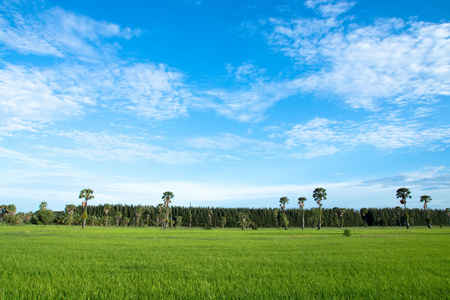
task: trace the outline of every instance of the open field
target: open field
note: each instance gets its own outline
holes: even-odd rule
[[[386,228],[380,229],[350,228],[352,236],[344,237],[341,229],[325,228],[320,231],[309,229],[303,231],[299,229],[284,230],[268,229],[251,230],[225,229],[204,230],[200,229],[184,229],[164,230],[153,228],[88,227],[81,231],[80,227],[58,226],[0,226],[1,299],[126,299],[149,298],[190,299],[200,298],[225,299],[344,299],[448,299],[450,282],[450,228],[414,228],[410,229]]]

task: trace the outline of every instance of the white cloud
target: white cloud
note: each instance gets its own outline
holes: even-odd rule
[[[318,11],[324,17],[329,17],[334,18],[341,14],[345,13],[353,7],[357,2],[326,0],[306,0],[304,4],[307,7]]]
[[[381,104],[393,104],[401,106],[411,103],[432,103],[441,97],[450,95],[450,23],[437,24],[413,21],[407,23],[399,19],[379,19],[369,26],[362,26],[330,18],[307,18],[285,21],[270,19],[273,29],[268,38],[272,45],[301,64],[319,63],[320,70],[307,79],[310,83],[309,91],[325,91],[343,98],[351,107],[375,110],[380,108]],[[314,7],[326,1],[314,1]]]
[[[43,146],[35,146],[36,149],[45,150],[46,155],[55,156],[81,157],[87,159],[97,161],[107,161],[109,160],[123,162],[132,162],[144,160],[148,160],[166,164],[188,164],[197,162],[202,158],[201,154],[186,151],[172,150],[167,148],[155,146],[146,143],[142,137],[136,137],[118,134],[99,133],[75,131],[71,132],[59,131],[53,135],[70,139],[75,143],[72,147],[62,148]]]
[[[391,151],[397,149],[406,149],[409,151],[440,151],[446,149],[450,143],[450,126],[427,127],[426,124],[413,120],[407,120],[401,119],[393,120],[389,120],[380,116],[380,120],[376,120],[372,119],[358,123],[350,121],[339,122],[332,120],[320,118],[316,118],[303,124],[298,124],[294,126],[289,130],[284,132],[281,136],[285,138],[285,144],[287,148],[296,151],[294,157],[309,158],[333,154],[339,152],[344,152],[351,151],[357,148],[365,145],[369,145],[384,151]]]
[[[131,30],[129,27],[122,29],[119,25],[102,21],[97,21],[88,17],[69,12],[57,7],[42,11],[38,8],[31,5],[21,4],[17,5],[10,3],[4,3],[0,8],[3,12],[0,16],[0,40],[4,45],[4,47],[26,54],[49,55],[60,57],[65,57],[70,56],[85,60],[100,60],[109,55],[114,53],[117,45],[104,43],[104,38],[109,38],[116,37],[128,39],[140,33],[140,30]],[[30,14],[27,10],[33,10]]]
[[[22,120],[47,122],[64,119],[68,117],[85,114],[86,107],[102,105],[113,110],[132,113],[149,119],[160,120],[175,118],[186,115],[186,106],[185,101],[192,96],[183,85],[183,75],[163,65],[147,64],[116,64],[112,63],[105,66],[94,65],[90,67],[79,65],[63,65],[47,68],[28,68],[7,64],[0,72],[0,116],[4,120],[18,119]]]

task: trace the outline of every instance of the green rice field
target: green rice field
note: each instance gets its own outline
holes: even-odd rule
[[[343,236],[343,229],[324,228],[320,231],[311,229],[260,229],[256,230],[222,229],[178,229],[95,227],[47,226],[28,225],[24,226],[0,226],[0,273],[0,299],[226,299],[449,299],[450,285],[450,228],[444,228],[371,228],[350,228],[352,236]]]

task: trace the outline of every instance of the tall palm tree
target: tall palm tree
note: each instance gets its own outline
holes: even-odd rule
[[[300,197],[299,199],[298,197],[298,204],[302,212],[302,229],[303,231],[305,226],[304,215],[304,204],[305,206],[304,202],[308,200],[304,197]]]
[[[366,228],[367,227],[367,223],[366,218],[367,220],[368,209],[366,208],[361,208],[360,210],[360,214],[361,214],[364,220],[364,224]]]
[[[428,208],[427,205],[433,199],[428,195],[422,195],[420,198],[420,202],[424,202],[424,209],[427,213],[427,225],[431,230],[431,221]]]
[[[285,229],[286,231],[287,229],[288,221],[287,219],[285,210],[286,204],[289,204],[289,199],[286,197],[281,197],[279,201],[280,204],[279,205],[283,213],[283,221]]]
[[[83,189],[80,193],[79,198],[83,198],[86,199],[82,202],[83,212],[83,223],[82,228],[85,228],[87,216],[87,210],[88,200],[95,198],[93,194],[94,192],[93,190],[89,189]]]
[[[322,218],[322,208],[321,210],[322,204],[322,200],[326,200],[327,198],[327,196],[326,189],[319,187],[321,188],[316,188],[313,192],[313,197],[319,206],[319,215],[318,230],[322,229],[321,228]]]
[[[163,193],[162,199],[164,203],[165,210],[165,214],[164,229],[167,229],[167,224],[168,226],[170,208],[169,206],[171,202],[171,201],[174,197],[174,195],[171,191],[167,191]]]
[[[406,206],[407,201],[406,200],[407,198],[411,199],[411,195],[410,189],[402,187],[404,188],[399,188],[396,193],[396,196],[398,200],[400,197],[400,203],[404,205],[404,217],[405,215],[407,229],[409,229],[409,217]]]
[[[105,204],[103,208],[106,218],[105,219],[105,227],[109,226],[108,225],[108,214],[111,209],[111,205],[109,204]]]

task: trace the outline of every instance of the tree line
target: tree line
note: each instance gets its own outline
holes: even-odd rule
[[[175,195],[171,192],[164,192],[162,196],[162,202],[156,206],[148,205],[107,204],[94,206],[88,205],[88,201],[95,198],[93,190],[84,188],[80,193],[79,197],[82,201],[81,205],[68,204],[64,211],[54,211],[47,209],[47,202],[42,202],[36,212],[22,213],[17,214],[15,205],[0,205],[0,225],[5,223],[13,225],[27,223],[38,224],[81,225],[84,229],[85,225],[94,226],[124,226],[141,227],[154,226],[166,229],[176,227],[233,228],[238,227],[242,229],[250,228],[255,229],[272,227],[288,229],[290,227],[307,227],[320,229],[322,226],[331,227],[378,226],[419,226],[426,225],[431,229],[431,224],[444,225],[450,224],[450,209],[442,210],[438,209],[428,210],[427,204],[431,201],[431,197],[427,195],[421,196],[420,201],[424,203],[424,209],[406,209],[407,199],[411,199],[411,192],[406,188],[401,188],[397,190],[396,196],[404,207],[386,208],[363,208],[359,210],[338,207],[330,208],[322,208],[322,201],[327,199],[326,189],[318,188],[313,191],[313,197],[319,207],[304,209],[306,197],[298,197],[299,208],[291,209],[285,209],[290,200],[286,197],[279,198],[279,208],[258,208],[186,207],[170,205]]]

